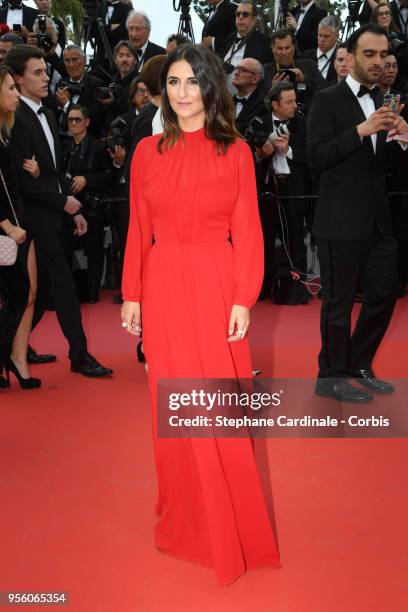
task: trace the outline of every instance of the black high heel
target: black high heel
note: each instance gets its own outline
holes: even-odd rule
[[[8,386],[10,386],[10,371],[14,374],[18,381],[22,389],[26,390],[38,388],[41,386],[41,379],[31,377],[29,378],[23,378],[19,372],[16,366],[10,357],[6,361],[4,368],[5,369]]]
[[[137,358],[139,363],[145,363],[146,361],[145,355],[142,349],[142,341],[140,341],[140,342],[137,346]]]

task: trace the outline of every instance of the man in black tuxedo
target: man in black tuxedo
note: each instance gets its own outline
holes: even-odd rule
[[[131,6],[118,0],[107,1],[106,6],[106,12],[103,17],[103,21],[105,25],[105,29],[110,46],[112,50],[118,43],[118,42],[127,38],[126,21],[131,10],[132,10]]]
[[[317,6],[313,0],[300,0],[299,5],[288,14],[286,25],[294,30],[296,37],[297,46],[300,54],[309,49],[313,49],[317,47],[317,40],[318,26],[321,20],[327,15],[326,11]]]
[[[33,327],[39,322],[45,310],[50,290],[60,326],[69,344],[69,357],[71,361],[71,371],[94,377],[110,375],[112,371],[98,363],[87,351],[87,343],[81,320],[81,313],[76,288],[61,242],[61,231],[63,223],[63,215],[71,215],[78,235],[84,234],[87,229],[86,221],[80,213],[81,204],[74,196],[68,196],[63,192],[64,182],[61,173],[61,156],[57,125],[52,112],[42,106],[42,99],[47,96],[49,79],[42,50],[26,45],[19,45],[10,50],[6,63],[14,71],[14,78],[21,93],[20,106],[16,113],[11,142],[12,165],[17,177],[21,196],[24,204],[28,229],[31,233],[35,242],[39,277],[39,287],[34,314]],[[34,157],[39,164],[40,174],[36,179],[23,170],[22,161]]]
[[[264,97],[259,88],[263,78],[264,71],[261,63],[251,58],[244,58],[234,70],[232,83],[237,91],[237,93],[233,98],[235,106],[236,127],[243,136],[249,124],[255,116],[264,115],[266,111]]]
[[[207,47],[211,49],[214,37],[225,37],[236,31],[236,5],[228,0],[207,0],[211,8],[209,16],[204,26],[202,33],[202,43]]]
[[[318,45],[317,49],[309,49],[302,54],[302,58],[307,59],[311,59],[315,62],[318,69],[323,78],[329,82],[333,82],[337,80],[337,75],[334,62],[341,24],[337,16],[329,15],[322,19],[318,28]]]
[[[391,0],[390,7],[393,19],[395,23],[399,30],[398,34],[398,38],[408,40],[408,0]]]
[[[265,74],[262,88],[266,95],[274,81],[275,82],[281,80],[292,80],[296,85],[298,101],[306,110],[309,106],[312,96],[320,89],[328,86],[328,82],[322,77],[313,61],[309,59],[295,59],[295,38],[293,32],[287,29],[282,29],[273,33],[272,38],[272,49],[274,61],[264,66]]]
[[[217,54],[228,64],[236,67],[243,58],[251,58],[256,59],[263,64],[272,61],[273,57],[270,48],[270,41],[264,34],[257,29],[257,14],[256,5],[250,1],[242,1],[238,6],[236,12],[236,23],[237,33],[232,33],[226,37],[217,35],[214,39],[214,48]]]
[[[150,41],[149,38],[151,30],[151,24],[150,20],[145,13],[139,11],[131,12],[127,20],[127,28],[129,40],[136,50],[137,50],[138,60],[136,68],[137,72],[140,72],[145,62],[146,62],[151,58],[158,55],[166,54],[166,50],[162,47]]]
[[[66,135],[68,130],[67,119],[67,114],[71,104],[75,104],[85,106],[88,110],[90,121],[88,132],[96,137],[100,137],[105,108],[98,100],[98,88],[103,86],[103,82],[99,79],[86,72],[86,56],[83,50],[77,45],[69,45],[63,52],[63,61],[67,72],[68,78],[60,80],[56,85],[55,98],[59,111],[58,116],[61,133]]]
[[[19,0],[8,0],[7,4],[0,9],[0,23],[6,23],[11,31],[13,30],[13,24],[18,24],[24,26],[29,31],[33,31],[34,22],[39,12],[39,11],[28,6]]]
[[[353,32],[348,41],[348,51],[351,55],[350,74],[338,84],[319,92],[313,100],[309,113],[307,131],[308,155],[312,170],[320,177],[319,196],[315,211],[313,231],[316,237],[321,271],[322,295],[321,327],[322,347],[319,356],[319,376],[316,386],[316,393],[343,401],[368,402],[372,396],[352,386],[347,380],[350,375],[373,392],[393,393],[392,385],[376,378],[372,370],[372,361],[389,324],[393,312],[398,285],[396,266],[396,243],[392,235],[386,180],[388,155],[397,144],[393,142],[386,144],[387,130],[391,128],[398,134],[408,131],[408,126],[404,119],[382,105],[382,98],[371,90],[379,80],[388,51],[388,40],[384,29],[374,24],[368,24]],[[353,332],[350,336],[353,303],[358,287],[363,291],[362,308]]]
[[[262,117],[263,132],[270,136],[262,147],[256,147],[258,188],[260,192],[272,192],[278,196],[303,195],[311,192],[311,178],[306,158],[306,134],[304,117],[297,112],[296,92],[293,84],[288,82],[275,82],[265,99],[270,111]],[[260,296],[263,299],[270,296],[276,271],[274,263],[275,240],[279,232],[291,259],[287,261],[288,274],[293,271],[301,276],[307,273],[306,249],[304,238],[304,221],[310,206],[310,201],[305,199],[266,200],[260,199],[259,205],[264,237],[264,249],[265,261],[264,280]],[[307,293],[298,298],[305,304],[308,300]]]

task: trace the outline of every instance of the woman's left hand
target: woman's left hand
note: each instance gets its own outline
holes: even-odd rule
[[[228,342],[235,342],[243,339],[247,332],[249,326],[250,318],[250,313],[249,309],[243,306],[237,305],[233,305],[231,312],[228,330]]]
[[[37,178],[40,174],[40,170],[39,165],[35,158],[34,154],[31,159],[25,159],[23,162],[23,169],[29,172],[33,178]]]

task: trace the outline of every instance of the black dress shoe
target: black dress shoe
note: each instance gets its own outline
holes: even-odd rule
[[[39,355],[32,347],[28,346],[27,355],[27,360],[28,364],[40,364],[56,362],[56,356],[51,354],[47,354]]]
[[[105,367],[100,364],[94,357],[87,353],[82,359],[75,361],[71,361],[71,371],[77,373],[90,377],[102,377],[107,376],[113,374],[113,370]]]
[[[355,378],[358,383],[375,392],[380,393],[387,394],[391,394],[395,392],[395,389],[393,385],[389,383],[376,378],[372,371],[367,369],[361,369],[359,370],[354,370],[349,373],[351,377]]]
[[[372,396],[365,392],[352,386],[346,379],[330,379],[318,378],[315,387],[315,393],[320,396],[325,397],[330,397],[339,401],[351,403],[366,403],[372,400]]]

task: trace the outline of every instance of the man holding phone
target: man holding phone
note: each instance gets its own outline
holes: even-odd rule
[[[388,394],[395,392],[392,385],[375,377],[372,367],[373,359],[390,322],[398,289],[396,262],[396,243],[392,235],[388,198],[387,179],[388,157],[399,143],[386,141],[388,134],[402,134],[408,131],[408,126],[404,119],[387,107],[376,90],[388,52],[388,40],[384,28],[374,24],[367,24],[354,32],[347,41],[351,73],[338,84],[318,93],[312,101],[308,119],[307,132],[308,158],[313,171],[320,178],[319,195],[315,211],[313,232],[316,237],[321,271],[322,295],[321,326],[322,347],[319,356],[319,374],[315,393],[345,402],[364,403],[372,399],[371,393]],[[363,293],[362,307],[352,335],[351,330],[351,314],[356,293],[359,288]],[[356,379],[368,392],[349,384],[350,377]]]
[[[39,13],[39,11],[28,6],[19,0],[8,0],[7,4],[0,9],[0,23],[6,23],[11,31],[20,32],[29,31],[33,30],[34,21]],[[21,29],[13,28],[14,24],[16,26],[20,26]]]

